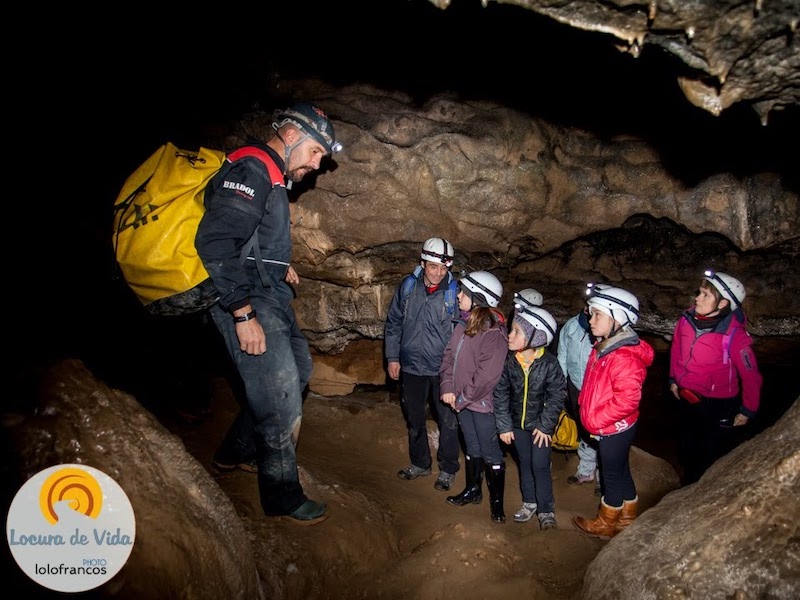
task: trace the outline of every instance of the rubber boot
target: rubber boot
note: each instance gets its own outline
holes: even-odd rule
[[[632,500],[624,500],[621,513],[616,525],[616,533],[620,532],[634,521],[638,514],[638,495]]]
[[[462,506],[469,503],[478,504],[482,502],[482,479],[483,461],[482,457],[474,457],[467,455],[465,457],[465,470],[466,486],[462,492],[455,496],[450,496],[446,499],[448,503],[458,506]]]
[[[494,523],[505,523],[504,504],[505,464],[502,463],[498,465],[487,464],[486,467],[487,486],[490,494],[490,500],[491,518]]]
[[[586,519],[579,516],[573,517],[573,522],[580,531],[590,536],[605,539],[611,539],[616,533],[616,525],[620,517],[622,511],[622,507],[612,507],[607,505],[602,497],[597,516],[593,519]]]

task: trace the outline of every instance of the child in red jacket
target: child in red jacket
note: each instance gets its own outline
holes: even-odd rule
[[[588,432],[598,440],[598,452],[603,494],[597,516],[593,520],[575,516],[572,520],[581,532],[608,540],[626,527],[637,517],[638,499],[629,464],[629,452],[635,434],[643,385],[648,367],[652,364],[655,354],[653,348],[639,337],[633,329],[639,317],[639,303],[634,295],[622,288],[608,287],[601,290],[594,289],[588,299],[591,332],[597,340],[589,357],[578,401],[582,423]]]

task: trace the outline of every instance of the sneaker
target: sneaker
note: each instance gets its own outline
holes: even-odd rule
[[[233,464],[228,464],[222,463],[216,460],[212,460],[212,466],[216,469],[222,472],[229,472],[238,468],[243,471],[251,473],[258,473],[258,467],[255,459],[245,462]]]
[[[423,469],[412,464],[407,467],[397,472],[398,477],[408,480],[412,480],[418,477],[423,476],[427,476],[431,475],[431,468]]]
[[[557,522],[555,518],[555,514],[552,512],[545,513],[540,513],[538,516],[541,531],[542,530],[557,529]]]
[[[514,521],[520,523],[526,522],[530,520],[536,513],[537,507],[537,503],[523,503],[522,507],[514,513]]]
[[[434,489],[441,491],[450,491],[455,476],[456,475],[441,471],[434,485]]]
[[[587,475],[570,475],[567,479],[567,484],[579,484],[590,483],[594,481],[594,477]]]

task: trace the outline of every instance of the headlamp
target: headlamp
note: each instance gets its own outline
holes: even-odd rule
[[[522,310],[535,307],[535,305],[529,301],[523,296],[517,292],[514,292],[515,305],[514,303],[515,309],[520,309]]]

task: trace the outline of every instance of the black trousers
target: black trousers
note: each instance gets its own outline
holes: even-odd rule
[[[740,404],[738,397],[721,399],[701,397],[700,403],[692,404],[682,399],[678,400],[680,409],[679,459],[683,468],[683,484],[687,485],[696,482],[713,463],[732,449],[743,439],[743,426],[732,428],[728,424],[738,412]]]
[[[440,391],[439,376],[419,376],[402,373],[401,405],[408,429],[408,437],[410,461],[415,466],[426,469],[431,467],[432,460],[426,427],[428,402],[431,402],[439,430],[439,447],[437,453],[437,460],[440,471],[455,474],[459,469],[459,428],[456,413],[440,399]]]

